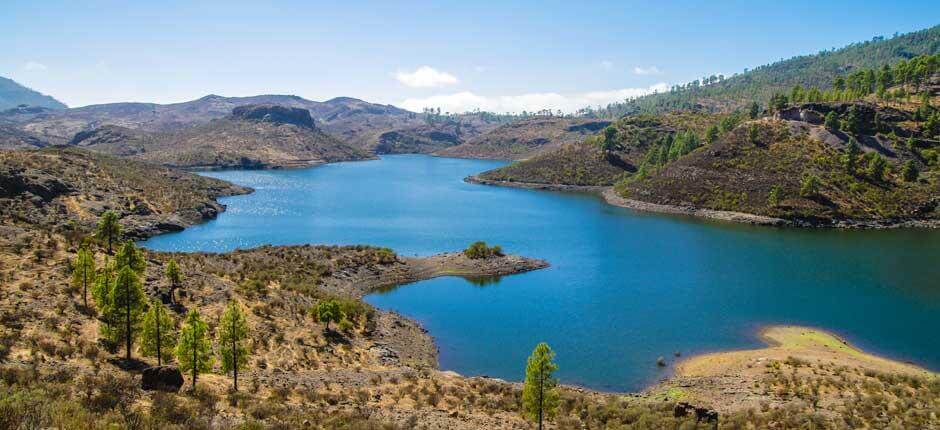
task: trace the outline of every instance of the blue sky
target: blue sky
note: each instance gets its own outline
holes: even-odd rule
[[[34,1],[3,0],[0,15],[0,74],[55,97],[72,106],[121,101],[180,102],[211,94],[241,96],[268,93],[293,94],[318,101],[342,95],[417,109],[431,104],[453,112],[476,107],[498,111],[547,108],[571,110],[586,104],[600,104],[714,73],[730,74],[768,62],[898,32],[903,33],[940,24],[940,1],[837,1],[587,2],[322,2],[172,2]]]

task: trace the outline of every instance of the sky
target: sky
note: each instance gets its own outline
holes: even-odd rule
[[[940,24],[940,1],[656,1],[564,2],[464,1],[460,2],[172,1],[146,2],[0,0],[0,75],[57,98],[72,107],[111,102],[182,102],[211,94],[241,96],[264,94],[291,94],[318,101],[343,95],[419,111],[425,107],[440,107],[443,111],[461,112],[478,108],[497,112],[548,109],[570,112],[583,107],[603,105],[714,74],[730,75],[769,62],[883,36],[913,31]]]

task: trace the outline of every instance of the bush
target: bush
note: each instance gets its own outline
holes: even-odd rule
[[[488,247],[486,243],[482,241],[477,241],[470,245],[464,252],[466,256],[472,259],[482,259],[494,256],[501,256],[503,255],[501,247],[497,245],[497,246]]]

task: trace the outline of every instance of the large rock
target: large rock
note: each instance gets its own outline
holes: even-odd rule
[[[310,128],[315,128],[314,122],[309,111],[305,109],[288,107],[277,105],[245,105],[236,107],[232,111],[233,118],[261,121],[284,124],[290,124]]]
[[[172,392],[178,392],[184,383],[183,377],[179,369],[174,366],[156,366],[144,369],[142,375],[142,388],[145,390],[156,390]]]

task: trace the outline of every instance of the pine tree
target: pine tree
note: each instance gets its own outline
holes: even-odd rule
[[[94,282],[96,269],[93,254],[83,245],[78,252],[73,267],[72,278],[72,282],[75,287],[82,289],[83,305],[87,310],[88,304],[87,298],[88,294],[88,285]]]
[[[908,160],[904,165],[902,169],[902,176],[905,181],[909,182],[913,182],[918,179],[919,173],[913,160]]]
[[[752,119],[757,119],[760,113],[760,105],[756,102],[752,102],[749,109],[749,117]]]
[[[553,377],[553,373],[557,370],[558,366],[553,362],[555,354],[545,342],[538,344],[528,359],[525,372],[526,374],[523,391],[523,414],[529,419],[538,423],[538,429],[542,430],[544,418],[553,418],[557,410],[559,399],[557,388],[557,379]]]
[[[118,251],[115,257],[115,262],[118,268],[128,267],[134,271],[137,275],[143,275],[146,268],[146,261],[143,256],[141,251],[137,248],[133,241],[127,240]]]
[[[848,173],[854,175],[856,172],[858,158],[861,152],[858,144],[854,138],[850,138],[850,139],[843,156],[843,164],[845,168]]]
[[[175,290],[179,288],[182,282],[182,274],[175,260],[171,259],[167,264],[164,273],[170,284],[169,298],[171,303],[175,303],[175,298],[174,294]]]
[[[778,206],[782,197],[783,192],[782,188],[778,185],[774,185],[771,189],[768,196],[768,204],[773,207]]]
[[[840,128],[840,124],[839,119],[835,111],[831,111],[826,114],[825,118],[824,123],[825,128],[832,130],[837,130]]]
[[[126,359],[131,360],[131,348],[135,332],[139,326],[141,316],[146,306],[146,297],[137,273],[128,266],[120,267],[110,293],[110,314],[109,319],[113,324],[115,340],[123,338],[126,346]]]
[[[223,314],[220,320],[217,334],[220,359],[222,372],[233,372],[233,390],[238,392],[238,371],[248,366],[248,354],[247,341],[249,337],[249,330],[245,315],[237,301],[232,301]]]
[[[807,175],[803,180],[801,184],[800,193],[801,197],[812,197],[818,195],[819,192],[820,182],[819,178],[815,175]]]
[[[712,144],[718,140],[719,134],[719,130],[717,125],[712,125],[706,130],[705,139],[706,144]]]
[[[157,300],[152,300],[149,307],[148,311],[144,314],[141,326],[141,338],[140,351],[142,355],[147,356],[156,357],[158,361],[158,366],[172,359],[176,341],[176,337],[174,332],[175,324],[173,317],[165,306]]]
[[[113,261],[106,260],[96,277],[91,293],[96,305],[99,314],[104,323],[99,330],[102,337],[112,342],[115,337],[113,328],[112,313],[113,304],[111,300],[111,294],[115,279],[115,271]]]
[[[175,354],[181,370],[185,372],[189,371],[192,375],[192,388],[195,392],[198,374],[207,372],[211,369],[213,361],[210,342],[208,338],[208,326],[202,320],[197,310],[191,310],[179,332],[179,339],[176,346]]]
[[[870,177],[874,180],[879,181],[883,180],[887,164],[886,160],[881,155],[876,153],[870,160],[867,168],[867,172]]]
[[[119,223],[117,214],[112,211],[106,211],[101,217],[98,223],[97,228],[96,236],[99,240],[107,243],[108,251],[109,256],[113,254],[113,243],[117,241],[121,234],[121,228]]]

